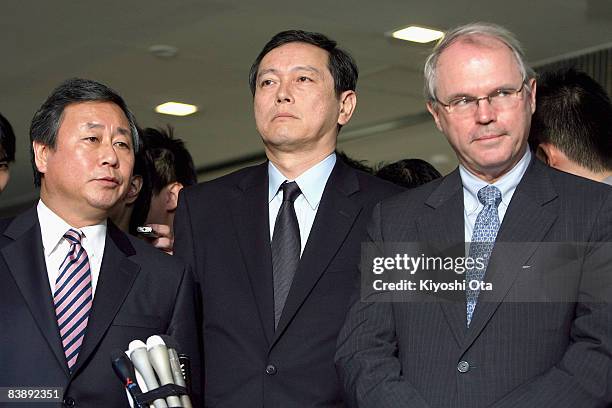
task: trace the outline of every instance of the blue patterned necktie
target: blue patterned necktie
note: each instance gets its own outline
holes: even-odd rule
[[[62,343],[68,367],[72,371],[77,359],[84,337],[92,305],[92,293],[91,272],[87,253],[81,244],[83,235],[79,230],[71,229],[63,236],[71,244],[69,252],[60,266],[60,273],[57,279],[54,294],[54,302],[56,315]]]
[[[478,215],[475,224],[472,236],[469,252],[469,257],[473,259],[479,258],[482,260],[483,268],[476,268],[469,269],[466,273],[466,296],[467,318],[467,325],[469,328],[476,305],[479,293],[479,289],[471,290],[468,283],[473,280],[483,281],[486,270],[499,228],[500,222],[498,212],[498,206],[501,201],[501,192],[496,186],[488,185],[479,190],[477,194],[479,201],[485,206]]]

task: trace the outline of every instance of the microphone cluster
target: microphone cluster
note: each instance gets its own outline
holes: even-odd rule
[[[192,408],[188,390],[189,382],[189,362],[187,356],[178,354],[176,343],[170,336],[160,335],[155,335],[148,338],[146,344],[140,340],[134,340],[130,343],[127,351],[116,350],[110,355],[113,368],[132,400],[134,408]]]

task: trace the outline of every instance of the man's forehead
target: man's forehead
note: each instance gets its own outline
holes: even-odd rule
[[[129,126],[129,121],[126,114],[118,105],[113,102],[107,101],[85,101],[81,102],[76,102],[66,105],[62,113],[62,119],[66,119],[67,114],[74,118],[76,115],[81,121],[86,121],[90,118],[99,118],[103,119],[110,115],[110,116],[119,115],[116,117],[111,118],[116,119],[124,123],[124,125]]]
[[[281,45],[269,51],[262,59],[258,70],[258,74],[265,70],[278,69],[277,64],[290,64],[294,66],[300,66],[318,69],[319,65],[327,67],[329,60],[329,54],[326,50],[315,45],[299,41],[295,41]]]
[[[471,38],[461,39],[455,42],[442,52],[437,62],[436,73],[437,88],[455,88],[472,82],[477,86],[487,86],[490,81],[492,86],[513,85],[516,81],[521,79],[520,67],[511,49],[504,43],[496,39],[482,36],[478,38]]]
[[[492,37],[479,35],[473,35],[460,38],[455,41],[442,51],[438,59],[438,65],[442,65],[447,59],[453,59],[447,63],[456,63],[458,59],[467,59],[472,58],[477,55],[492,54],[504,55],[513,58],[515,58],[511,50],[505,43],[498,39]]]

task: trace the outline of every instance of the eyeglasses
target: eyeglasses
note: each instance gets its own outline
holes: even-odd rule
[[[512,109],[517,106],[520,99],[519,95],[524,87],[525,83],[524,81],[518,89],[510,89],[506,88],[498,89],[486,96],[481,97],[465,96],[457,97],[451,100],[446,104],[440,101],[436,101],[445,108],[448,113],[460,115],[473,115],[477,110],[480,101],[487,100],[491,107],[492,108],[498,111]]]

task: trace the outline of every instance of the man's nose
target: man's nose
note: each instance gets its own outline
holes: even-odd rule
[[[290,87],[288,84],[284,83],[280,83],[277,89],[276,102],[280,104],[281,103],[289,103],[293,102],[293,99]]]
[[[488,98],[482,98],[477,100],[476,115],[479,123],[489,123],[496,120],[496,111],[492,106]]]
[[[101,149],[100,154],[100,161],[102,165],[108,165],[113,167],[117,166],[119,161],[117,153],[112,143],[105,143],[101,144],[100,149]]]

